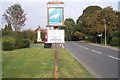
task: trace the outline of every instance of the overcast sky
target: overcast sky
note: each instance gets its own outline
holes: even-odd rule
[[[8,7],[16,3],[20,3],[22,7],[27,15],[26,25],[22,28],[25,29],[30,29],[30,28],[34,30],[39,26],[42,26],[40,27],[45,28],[47,24],[47,13],[46,9],[47,11],[46,4],[48,2],[52,0],[10,0],[12,1],[5,0],[1,0],[0,5],[0,26],[4,26],[4,24],[1,18],[3,17],[1,16],[5,11]],[[95,6],[95,5],[99,6],[103,8],[109,6],[113,7],[114,10],[118,10],[118,4],[119,0],[60,0],[58,1],[63,1],[65,5],[65,11],[64,13],[65,19],[68,18],[73,18],[75,22],[77,19],[82,13],[85,8],[89,6]]]

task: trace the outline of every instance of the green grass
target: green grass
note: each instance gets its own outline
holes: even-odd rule
[[[45,49],[43,48],[43,44],[35,44],[37,45],[32,45],[30,48],[14,50],[12,51],[3,51],[2,55],[3,65],[3,74],[2,72],[3,78],[53,78],[54,62],[54,51],[51,47],[51,49]],[[93,77],[90,73],[86,71],[84,67],[79,64],[76,60],[71,57],[69,53],[64,50],[66,49],[60,48],[59,51],[59,77],[62,78],[89,78]]]
[[[2,77],[2,41],[0,37],[0,80]]]

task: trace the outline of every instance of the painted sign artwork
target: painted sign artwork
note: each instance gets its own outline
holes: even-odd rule
[[[62,8],[49,8],[49,25],[62,25]]]

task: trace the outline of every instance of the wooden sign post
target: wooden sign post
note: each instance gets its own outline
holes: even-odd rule
[[[64,4],[65,3],[61,2],[54,0],[55,1],[48,2],[47,5],[47,26],[45,27],[54,27],[54,30],[58,30],[60,27],[64,26]],[[55,80],[58,80],[59,75],[58,77],[59,74],[58,73],[58,43],[60,43],[59,40],[61,41],[62,39],[61,40],[58,38],[59,36],[58,37],[56,36],[57,37],[52,36],[55,38],[51,39],[52,44],[53,42],[54,44],[54,76]],[[56,35],[54,32],[53,31],[53,36],[55,34]],[[55,40],[55,44],[54,42]]]

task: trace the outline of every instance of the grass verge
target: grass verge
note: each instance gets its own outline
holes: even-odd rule
[[[53,48],[49,49],[45,49],[43,48],[43,44],[34,44],[29,48],[23,49],[19,49],[11,51],[3,51],[2,54],[2,63],[3,69],[2,67],[3,73],[2,71],[3,78],[53,78],[54,61],[54,56],[53,52],[54,52]],[[59,77],[62,78],[91,78],[93,77],[90,73],[86,71],[84,67],[78,63],[75,59],[72,58],[69,53],[64,50],[66,49],[60,48],[59,49]]]

